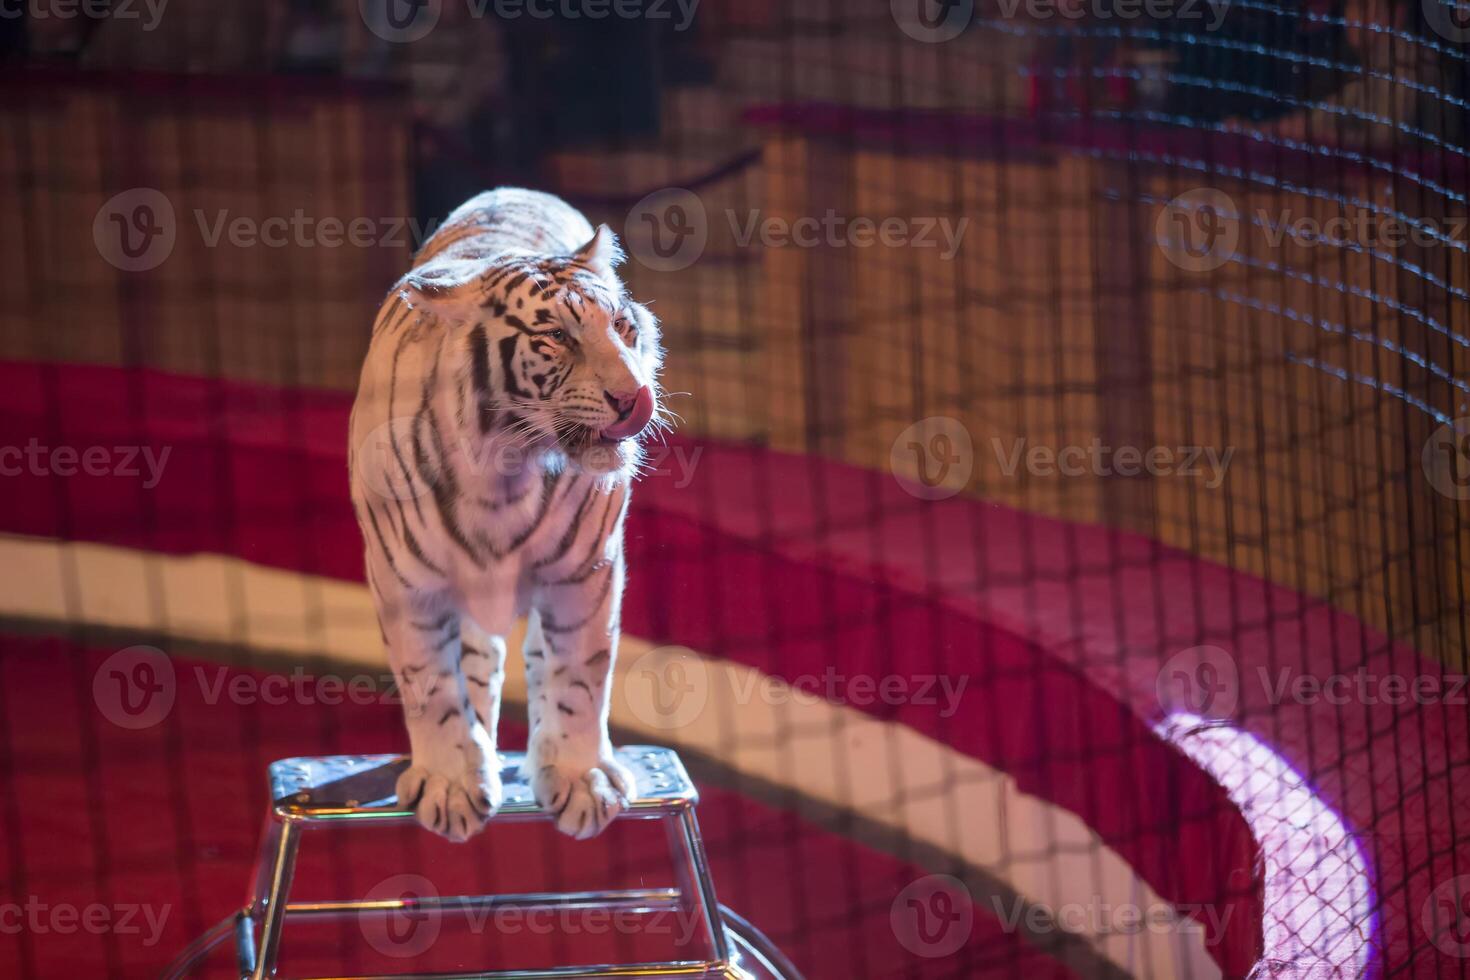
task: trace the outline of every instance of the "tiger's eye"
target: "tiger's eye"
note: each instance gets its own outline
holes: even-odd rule
[[[556,341],[561,342],[566,340],[567,336],[565,330],[561,328],[557,328],[548,332],[547,336]]]

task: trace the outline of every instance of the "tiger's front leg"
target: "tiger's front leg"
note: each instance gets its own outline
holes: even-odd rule
[[[540,806],[554,815],[559,830],[580,840],[596,836],[625,809],[637,792],[632,774],[615,759],[607,727],[610,689],[618,638],[617,626],[623,580],[623,562],[620,554],[584,581],[545,587],[530,620],[525,649],[531,730],[525,772]]]
[[[400,807],[413,811],[421,825],[452,840],[461,842],[475,835],[500,805],[502,793],[493,733],[479,720],[488,710],[488,703],[477,709],[462,666],[461,615],[450,607],[435,615],[380,608],[390,663],[402,698],[412,754],[410,766],[398,777],[396,789]],[[478,656],[493,656],[493,650],[475,648]],[[471,675],[489,680],[494,676],[481,670]]]

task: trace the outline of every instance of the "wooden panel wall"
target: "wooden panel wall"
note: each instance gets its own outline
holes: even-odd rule
[[[0,106],[0,213],[12,216],[0,228],[0,357],[133,364],[180,372],[340,388],[354,386],[375,310],[389,284],[407,267],[413,243],[407,231],[394,231],[409,215],[409,133],[406,106],[394,95],[329,85],[253,92],[249,83],[161,76],[142,83],[101,79],[56,84]],[[135,188],[160,191],[172,210],[174,250],[156,268],[129,272],[109,263],[94,238],[94,219],[113,195]],[[228,235],[213,237],[221,218],[260,227],[270,219],[294,221],[284,246],[233,244]],[[323,222],[371,221],[365,247],[339,240]],[[131,85],[150,84],[145,98]]]
[[[1424,442],[1441,423],[1432,412],[1462,415],[1465,321],[1463,248],[1344,248],[1271,237],[1283,215],[1320,221],[1365,209],[1442,215],[1446,202],[1420,199],[1417,212],[1405,207],[1406,190],[1349,175],[1312,193],[1062,154],[1047,160],[948,159],[853,149],[851,215],[943,215],[970,220],[961,251],[951,262],[930,249],[848,249],[839,286],[853,294],[842,359],[798,355],[781,360],[804,365],[803,396],[790,397],[777,414],[788,421],[802,417],[816,391],[831,425],[820,436],[777,427],[784,444],[886,469],[894,437],[919,419],[940,414],[961,420],[974,442],[973,494],[1036,512],[1130,529],[1328,600],[1455,666],[1463,659],[1460,621],[1465,610],[1461,548],[1451,539],[1470,523],[1470,508],[1436,493],[1420,466]],[[1000,449],[1019,439],[1053,448],[1090,443],[1234,450],[1222,485],[1179,474],[1129,478],[1003,472]],[[1213,271],[1181,269],[1154,243],[1156,221],[1170,198],[1202,184],[1225,192],[1238,207],[1239,239],[1231,260]],[[766,196],[786,213],[822,213],[832,195],[813,198],[803,167],[818,158],[799,138],[773,137]],[[767,323],[799,323],[806,304],[823,301],[790,266],[812,265],[813,256],[796,251],[765,260]]]

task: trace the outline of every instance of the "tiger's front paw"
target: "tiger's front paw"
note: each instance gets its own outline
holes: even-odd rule
[[[451,774],[441,773],[424,766],[412,765],[399,776],[396,786],[399,804],[402,809],[412,810],[422,826],[452,841],[462,842],[476,835],[500,806],[502,799],[502,785],[498,773],[492,770],[466,770]]]
[[[542,809],[554,815],[558,830],[579,840],[585,840],[599,834],[625,809],[636,795],[636,784],[630,772],[609,755],[590,768],[563,762],[541,765],[530,775],[534,796]]]

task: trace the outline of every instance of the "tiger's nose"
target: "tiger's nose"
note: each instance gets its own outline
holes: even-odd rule
[[[629,438],[640,433],[652,418],[654,407],[654,399],[650,386],[643,386],[631,392],[604,392],[605,399],[618,415],[618,421],[601,431],[605,437],[616,439]]]

